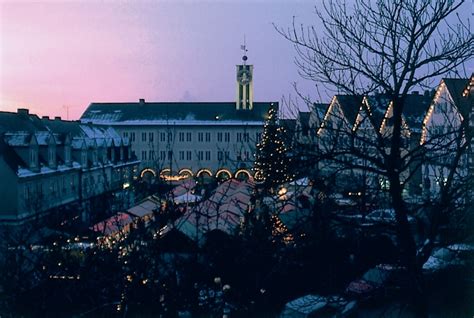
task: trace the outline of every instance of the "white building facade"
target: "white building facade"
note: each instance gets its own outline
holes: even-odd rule
[[[245,64],[246,57],[243,65],[237,65],[236,88],[237,94],[235,102],[146,102],[143,98],[134,103],[91,103],[81,118],[81,122],[114,127],[121,136],[130,140],[132,153],[141,161],[140,170],[143,177],[147,175],[160,176],[169,180],[179,180],[194,176],[213,176],[226,179],[231,177],[248,178],[253,176],[253,166],[255,158],[256,145],[260,140],[267,115],[270,107],[278,108],[278,103],[253,101],[253,66]]]

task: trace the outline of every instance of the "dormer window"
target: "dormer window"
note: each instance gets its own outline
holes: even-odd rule
[[[102,149],[101,147],[102,159],[102,163],[104,163],[104,165],[107,161],[107,149],[108,148],[104,147]]]
[[[50,145],[48,148],[48,164],[50,167],[54,167],[56,164],[56,151],[55,147]]]
[[[82,150],[81,157],[81,163],[84,168],[88,167],[87,166],[87,152],[86,150]]]
[[[93,165],[97,165],[98,163],[98,150],[96,149],[95,148],[92,152],[92,159]]]
[[[30,168],[34,169],[38,167],[38,151],[35,147],[31,147],[33,148],[30,148],[30,156],[29,160]]]
[[[71,163],[71,147],[68,145],[66,145],[64,149],[64,153],[65,163],[66,165],[70,165]]]
[[[124,158],[124,150],[122,145],[120,148],[120,162],[123,162]]]

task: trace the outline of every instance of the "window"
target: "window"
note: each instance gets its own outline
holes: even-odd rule
[[[142,142],[146,142],[146,132],[142,132]]]
[[[218,132],[217,135],[217,140],[218,142],[222,142],[223,136],[222,132]]]
[[[123,137],[128,137],[128,132],[124,132],[123,135]]]
[[[185,138],[185,133],[183,132],[179,132],[179,142],[184,142]]]
[[[244,154],[244,158],[242,159],[246,160],[249,160],[250,159],[250,155],[249,151],[245,151]]]
[[[149,141],[152,142],[154,141],[154,134],[155,133],[151,132],[149,134]]]
[[[222,151],[218,151],[217,153],[218,161],[222,161],[223,159],[223,152]]]
[[[256,141],[257,143],[261,141],[262,133],[261,132],[257,132],[256,135]]]
[[[161,142],[165,142],[166,140],[166,136],[164,132],[161,132],[160,135],[160,140]]]
[[[225,160],[229,160],[230,156],[229,152],[227,151],[225,151],[224,154],[225,157],[224,158]]]
[[[242,140],[242,133],[237,133],[236,137],[236,141],[239,142],[243,141]]]
[[[50,165],[53,165],[55,160],[55,152],[53,147],[51,146],[49,146],[48,151],[48,160]]]
[[[27,184],[26,184],[24,186],[24,200],[26,203],[29,199],[30,193],[29,185]]]
[[[151,150],[149,152],[149,160],[154,160],[154,156],[155,158],[154,153],[154,152],[155,151]]]
[[[98,153],[97,149],[94,149],[92,153],[92,158],[93,164],[97,164],[98,160]]]
[[[146,151],[142,151],[142,160],[146,160],[147,156],[147,152]]]
[[[198,135],[198,140],[199,142],[203,142],[204,134],[201,132],[199,132]]]
[[[186,135],[186,141],[191,142],[192,140],[192,133],[191,132],[187,132]]]
[[[198,159],[197,157],[198,160],[203,160],[203,158],[204,152],[202,151],[198,151],[197,154]]]
[[[244,142],[249,142],[250,138],[249,137],[249,133],[247,132],[243,134],[244,141],[243,139]]]
[[[225,141],[226,142],[230,142],[230,132],[226,132],[224,135]]]
[[[183,151],[179,151],[179,160],[184,160],[185,154],[185,152]]]
[[[210,161],[211,159],[211,151],[206,151],[205,154],[205,159],[206,161]]]
[[[168,160],[172,160],[173,155],[173,151],[169,150],[171,151],[168,151]]]
[[[135,140],[135,132],[131,132],[130,135],[130,141],[134,142]]]
[[[83,150],[81,154],[81,157],[82,165],[87,166],[87,151]]]
[[[191,151],[187,151],[186,154],[186,158],[188,161],[192,160],[192,152]]]
[[[164,151],[160,151],[160,160],[165,160],[166,158],[166,152]]]
[[[37,164],[37,151],[35,149],[31,149],[30,152],[30,162],[31,166],[35,167]]]
[[[210,132],[206,132],[205,137],[206,142],[210,142],[211,140],[211,133]]]
[[[168,142],[171,142],[173,140],[173,136],[171,132],[169,132],[168,135]]]
[[[64,195],[67,191],[66,184],[68,183],[67,179],[68,179],[65,175],[62,179],[62,192]]]

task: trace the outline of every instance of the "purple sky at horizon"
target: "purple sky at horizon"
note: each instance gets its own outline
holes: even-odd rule
[[[254,101],[280,101],[283,96],[295,95],[291,84],[296,81],[303,92],[311,95],[315,100],[319,99],[314,83],[301,79],[293,62],[294,50],[291,44],[277,34],[272,25],[289,26],[294,15],[300,23],[315,24],[314,5],[320,1],[224,1],[145,1],[141,2],[113,1],[52,1],[37,3],[6,1],[0,0],[0,110],[13,111],[21,107],[29,108],[33,114],[66,117],[66,105],[69,109],[69,119],[78,119],[90,102],[107,102],[138,101],[139,97],[151,101],[235,101],[235,65],[240,63],[242,54],[240,48],[245,33],[248,47],[249,64],[254,64]],[[323,101],[328,101],[330,96],[323,93]]]

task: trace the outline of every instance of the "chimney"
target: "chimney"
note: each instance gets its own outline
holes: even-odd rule
[[[54,120],[58,121],[62,119],[61,118],[60,116],[56,116],[55,115]]]
[[[139,103],[141,106],[145,104],[145,99],[139,99]]]
[[[49,120],[49,116],[42,116],[42,119],[47,120]]]
[[[29,109],[23,108],[18,108],[17,111],[18,114],[29,115]]]

